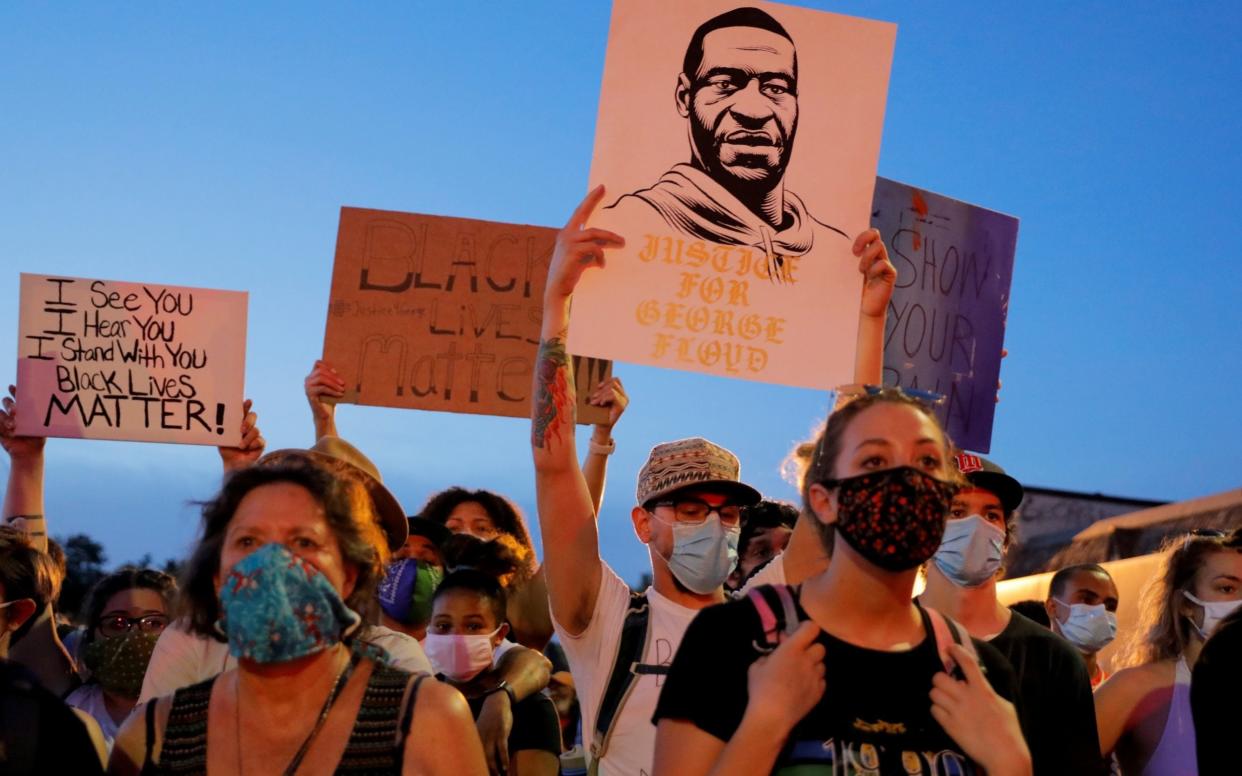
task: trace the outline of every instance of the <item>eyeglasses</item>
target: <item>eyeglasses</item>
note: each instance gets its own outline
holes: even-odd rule
[[[741,509],[739,505],[726,503],[719,506],[714,506],[700,499],[692,498],[679,498],[679,499],[653,502],[651,508],[670,507],[674,509],[677,522],[690,525],[700,525],[706,522],[711,513],[715,512],[723,525],[730,527],[740,524]]]
[[[849,384],[840,386],[835,389],[838,396],[850,396],[855,397],[876,395],[885,390],[895,391],[908,397],[933,406],[943,403],[946,398],[944,394],[928,390],[910,387],[887,387],[868,384]]]
[[[142,633],[157,634],[163,632],[169,621],[168,615],[159,614],[142,616],[141,618],[132,618],[118,615],[102,618],[97,627],[105,637],[119,636],[129,632],[136,625]]]

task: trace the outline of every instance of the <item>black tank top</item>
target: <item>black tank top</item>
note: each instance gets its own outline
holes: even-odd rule
[[[335,774],[399,774],[402,769],[405,739],[409,730],[418,687],[428,675],[422,674],[416,678],[403,712],[402,699],[412,674],[377,664],[370,677],[347,745],[335,770]],[[148,703],[146,711],[146,753],[141,776],[190,775],[205,775],[207,768],[208,707],[213,685],[218,676],[175,692],[166,727],[159,763],[152,762],[155,727],[155,701]]]

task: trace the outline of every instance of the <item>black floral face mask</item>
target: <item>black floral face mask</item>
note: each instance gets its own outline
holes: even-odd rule
[[[822,483],[827,487],[837,487],[838,512],[836,530],[853,549],[873,564],[890,571],[904,571],[915,568],[933,556],[941,542],[952,498],[959,486],[938,479],[912,467],[904,466]]]

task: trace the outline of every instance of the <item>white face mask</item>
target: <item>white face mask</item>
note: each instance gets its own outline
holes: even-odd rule
[[[465,635],[428,633],[423,644],[424,650],[436,673],[442,674],[451,681],[458,682],[468,681],[492,666],[494,649],[491,640],[499,633],[500,627],[489,634]]]
[[[1117,628],[1115,613],[1107,611],[1103,604],[1091,605],[1078,603],[1072,604],[1053,598],[1053,600],[1071,610],[1067,621],[1057,623],[1061,635],[1083,653],[1090,654],[1098,652],[1114,640]]]
[[[1190,622],[1204,641],[1213,633],[1220,622],[1242,606],[1242,599],[1230,601],[1202,601],[1188,591],[1182,591],[1184,596],[1189,600],[1203,608],[1203,626],[1197,625],[1191,617]]]

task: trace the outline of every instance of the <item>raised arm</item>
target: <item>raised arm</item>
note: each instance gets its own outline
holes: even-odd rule
[[[887,310],[895,285],[897,274],[877,229],[869,229],[858,235],[853,247],[854,254],[859,257],[858,269],[863,278],[860,307],[854,382],[861,385],[881,385],[883,379],[884,339]],[[802,510],[783,555],[784,570],[787,583],[793,585],[799,584],[826,568],[828,558],[811,517]]]
[[[37,548],[46,553],[48,540],[44,506],[44,450],[46,439],[42,437],[24,437],[16,435],[16,387],[9,385],[9,396],[3,398],[3,409],[0,413],[0,442],[11,460],[2,511],[2,522],[26,532]]]
[[[258,419],[256,413],[252,411],[252,401],[247,399],[243,402],[241,427],[242,439],[237,447],[221,447],[217,448],[222,461],[223,468],[226,475],[232,472],[246,467],[257,461],[262,455],[266,445],[266,441],[262,436],[257,424]]]
[[[311,410],[316,440],[325,436],[338,436],[335,420],[336,401],[344,396],[346,383],[332,366],[323,360],[317,360],[304,382],[304,391]]]
[[[598,517],[605,491],[607,462],[615,446],[612,432],[616,424],[628,406],[629,399],[619,378],[614,377],[599,384],[588,400],[590,404],[609,408],[609,417],[607,421],[594,426],[587,455],[583,465],[583,471],[590,492],[595,513]]]
[[[531,441],[535,469],[538,512],[545,556],[544,565],[553,616],[574,635],[588,627],[599,589],[602,570],[591,495],[575,454],[576,392],[571,362],[566,349],[572,294],[584,270],[592,266],[604,266],[604,247],[622,247],[622,237],[602,229],[584,229],[585,222],[603,197],[603,187],[598,187],[587,196],[558,235],[545,287],[541,339],[536,363],[533,392]]]
[[[554,628],[550,619],[546,573],[542,564],[532,575],[520,584],[513,586],[508,590],[506,616],[512,628],[510,639],[533,650],[543,650],[554,634]]]
[[[858,268],[863,277],[860,303],[854,383],[880,386],[883,380],[884,340],[887,311],[897,277],[897,271],[889,259],[886,247],[878,230],[870,228],[858,235],[853,246],[853,253],[860,258]]]

